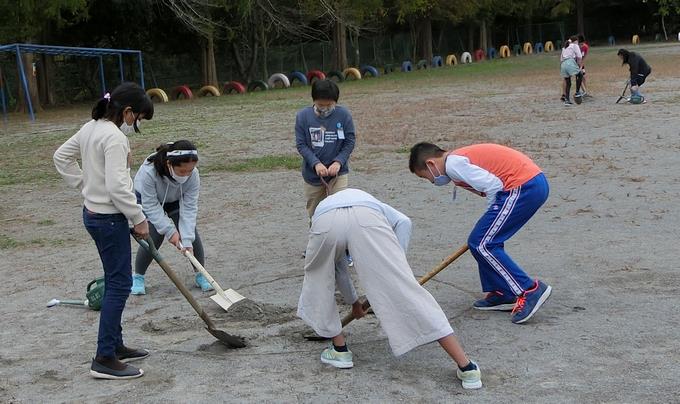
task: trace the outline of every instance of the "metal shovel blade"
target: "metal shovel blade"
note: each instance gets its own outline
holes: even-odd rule
[[[245,341],[242,337],[238,336],[234,336],[223,331],[212,328],[206,327],[206,330],[212,334],[215,338],[225,345],[230,348],[241,348],[246,347]]]
[[[240,301],[245,299],[245,297],[241,295],[233,289],[229,289],[225,291],[224,290],[224,294],[218,293],[210,297],[213,301],[223,308],[226,312],[232,305]]]

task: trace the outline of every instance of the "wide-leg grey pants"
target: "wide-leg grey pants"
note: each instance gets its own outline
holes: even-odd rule
[[[434,298],[416,280],[393,230],[381,212],[367,207],[356,206],[332,210],[320,216],[312,223],[305,262],[305,274],[297,313],[318,335],[330,338],[341,334],[341,322],[334,296],[335,286],[335,263],[345,256],[345,249],[349,249],[361,284],[366,291],[367,297],[387,336],[394,355],[399,356],[418,346],[440,339],[453,333],[447,318]]]

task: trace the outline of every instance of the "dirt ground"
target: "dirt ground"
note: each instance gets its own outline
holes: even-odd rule
[[[680,387],[679,318],[680,286],[677,259],[680,138],[678,123],[680,46],[640,46],[655,71],[643,88],[650,101],[644,105],[614,104],[627,76],[611,48],[594,48],[588,65],[593,97],[580,106],[564,107],[560,102],[557,56],[535,56],[491,63],[508,69],[468,66],[342,85],[341,101],[352,110],[358,131],[357,149],[353,155],[350,185],[370,192],[411,217],[415,226],[408,257],[416,275],[424,274],[463,243],[485,206],[483,199],[461,191],[451,203],[451,188],[436,188],[408,173],[406,148],[419,140],[431,140],[449,148],[484,140],[508,144],[531,155],[544,170],[552,187],[549,201],[507,245],[508,251],[528,272],[553,286],[553,296],[528,325],[512,325],[508,314],[473,311],[470,304],[481,295],[475,262],[468,253],[426,285],[445,311],[464,346],[483,371],[484,389],[465,392],[455,378],[455,366],[437,344],[424,345],[401,357],[393,357],[375,316],[357,321],[346,329],[356,367],[343,371],[319,363],[323,343],[302,340],[306,327],[294,314],[303,274],[301,254],[306,244],[307,227],[300,174],[295,170],[236,172],[214,170],[203,175],[198,228],[206,245],[207,269],[222,283],[251,299],[224,312],[195,287],[191,290],[222,329],[248,338],[248,348],[230,351],[217,343],[155,263],[147,274],[147,296],[130,296],[124,315],[124,334],[129,345],[148,348],[153,355],[138,364],[146,371],[141,379],[117,382],[92,380],[87,371],[96,346],[98,312],[66,307],[45,308],[48,299],[83,297],[86,283],[102,273],[97,252],[81,221],[81,197],[57,178],[51,166],[51,153],[88,118],[87,107],[47,112],[33,125],[14,114],[0,136],[12,153],[7,184],[0,186],[2,326],[0,330],[0,402],[512,402],[607,403],[678,402]],[[136,164],[160,142],[186,137],[198,141],[205,167],[246,157],[295,154],[292,129],[295,110],[309,103],[308,88],[237,97],[177,102],[158,106],[155,118],[143,126],[144,135],[131,138]],[[160,251],[188,285],[192,283],[188,262],[165,245]]]

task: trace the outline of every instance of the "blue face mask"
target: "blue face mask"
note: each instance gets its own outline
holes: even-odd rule
[[[433,171],[431,170],[429,166],[427,166],[428,169],[432,175],[434,180],[433,183],[436,186],[442,186],[446,185],[450,183],[451,179],[448,175],[444,174],[441,174],[437,168],[439,175],[435,175]]]

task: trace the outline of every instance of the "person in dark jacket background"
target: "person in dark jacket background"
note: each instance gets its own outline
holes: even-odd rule
[[[629,51],[625,49],[619,49],[617,54],[623,64],[628,64],[630,71],[630,88],[631,94],[630,103],[643,103],[645,100],[639,91],[639,87],[643,84],[651,72],[651,68],[639,53]]]

